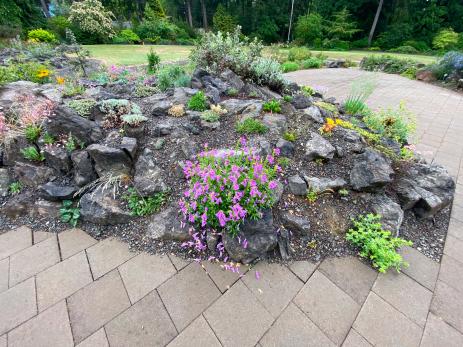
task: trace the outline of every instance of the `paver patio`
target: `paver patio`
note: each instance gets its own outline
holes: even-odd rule
[[[98,242],[79,229],[71,229],[58,235],[32,231],[26,226],[0,235],[0,347],[13,346],[97,346],[202,346],[356,346],[463,346],[463,175],[462,166],[463,142],[460,138],[463,127],[463,96],[441,88],[393,75],[377,74],[377,87],[368,102],[371,107],[395,106],[403,99],[418,116],[417,148],[428,158],[445,165],[458,182],[452,217],[442,262],[438,264],[411,248],[401,251],[411,266],[400,274],[379,275],[355,257],[327,259],[317,264],[302,261],[284,266],[262,262],[252,269],[242,266],[243,277],[222,271],[218,265],[209,263],[202,268],[199,264],[188,262],[173,255],[163,256],[131,252],[126,244],[112,238]],[[303,84],[328,87],[327,94],[341,99],[347,95],[352,79],[370,74],[354,69],[298,71],[288,75],[293,80]],[[255,277],[256,268],[261,273],[260,280]]]

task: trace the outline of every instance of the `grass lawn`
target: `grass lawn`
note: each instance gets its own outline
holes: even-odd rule
[[[132,65],[147,64],[147,53],[149,53],[151,48],[160,56],[162,62],[177,61],[187,59],[192,47],[192,46],[157,45],[156,45],[86,45],[85,48],[89,50],[92,58],[95,58],[103,61],[108,65]]]
[[[86,47],[90,52],[92,57],[103,61],[109,65],[115,64],[120,65],[133,65],[144,64],[148,61],[146,57],[151,48],[160,56],[162,62],[166,62],[182,60],[186,60],[193,46],[159,45],[87,45]],[[330,58],[343,58],[358,62],[365,56],[370,55],[384,54],[384,52],[356,51],[323,51],[322,53]],[[385,53],[401,58],[410,58],[426,64],[432,63],[436,61],[436,57],[432,56],[404,54],[392,53]],[[313,50],[312,53],[316,54],[321,52]],[[281,53],[288,52],[284,48]]]

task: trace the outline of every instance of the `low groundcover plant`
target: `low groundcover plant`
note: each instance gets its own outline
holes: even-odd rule
[[[240,224],[246,219],[258,219],[262,217],[262,210],[271,207],[275,202],[274,191],[277,187],[276,175],[280,169],[275,163],[275,158],[279,153],[278,149],[274,150],[273,154],[262,158],[255,150],[246,146],[246,141],[241,139],[241,146],[233,150],[206,150],[200,153],[194,162],[188,161],[183,169],[190,186],[184,193],[184,198],[180,200],[179,205],[185,221],[200,228],[220,232],[224,230],[234,236],[238,233]]]

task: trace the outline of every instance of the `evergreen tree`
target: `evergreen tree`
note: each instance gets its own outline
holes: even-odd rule
[[[213,17],[213,24],[214,28],[216,31],[220,31],[224,33],[228,32],[232,32],[234,31],[237,24],[237,23],[236,19],[227,12],[225,8],[222,4],[219,4]]]
[[[145,7],[144,17],[148,20],[150,21],[154,21],[160,19],[164,19],[166,18],[166,14],[163,6],[162,5],[160,0],[148,0]]]
[[[357,23],[350,19],[351,15],[348,10],[345,8],[340,11],[333,13],[333,20],[329,21],[327,28],[327,32],[332,39],[339,40],[344,40],[351,39],[353,35],[359,31],[357,28]]]

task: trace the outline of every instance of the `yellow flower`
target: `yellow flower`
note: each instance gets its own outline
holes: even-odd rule
[[[59,85],[63,85],[65,82],[65,78],[60,76],[58,76],[56,77],[56,81]]]
[[[335,121],[331,118],[327,118],[325,123],[321,130],[324,133],[331,133],[332,131],[336,126],[336,125]]]
[[[40,78],[45,78],[49,76],[50,75],[50,71],[46,69],[40,69],[37,74],[37,77]]]

